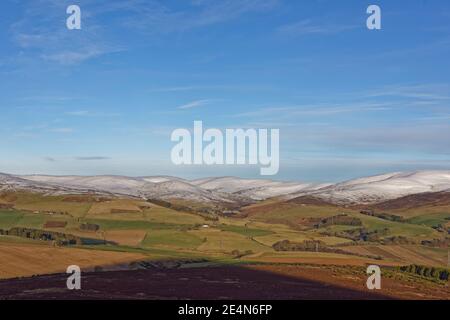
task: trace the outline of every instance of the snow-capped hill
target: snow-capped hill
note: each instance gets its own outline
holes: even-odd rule
[[[302,191],[310,191],[319,189],[329,185],[330,184],[315,184],[307,183],[287,182],[275,181],[271,180],[245,179],[233,177],[221,177],[217,178],[211,178],[195,180],[191,183],[208,190],[212,190],[227,193],[235,194],[255,200],[262,200],[283,195],[286,195]]]
[[[399,175],[405,174],[406,173],[399,172],[395,172],[393,173],[389,173],[372,176],[358,178],[342,182],[335,184],[335,186],[345,186],[358,185],[372,183],[379,182],[390,179]]]
[[[307,194],[326,187],[331,184],[324,184],[302,183],[281,183],[277,184],[274,184],[270,186],[257,188],[248,190],[238,194],[250,197],[255,200],[262,200],[270,198],[283,196],[284,197],[292,198],[292,195],[300,193]]]
[[[200,187],[207,190],[214,190],[222,192],[233,193],[263,186],[267,186],[273,184],[274,182],[270,180],[246,179],[239,178],[235,177],[219,177],[215,178],[210,178],[195,180],[191,182],[191,183]]]
[[[79,190],[70,190],[67,188],[59,187],[44,183],[40,182],[31,181],[20,177],[7,174],[0,173],[0,191],[27,191],[39,193],[50,194],[54,195],[66,193],[69,191],[83,193]]]
[[[148,184],[144,186],[141,190],[142,195],[150,199],[154,198],[159,199],[167,200],[168,199],[181,199],[193,201],[222,202],[230,202],[230,198],[225,195],[221,195],[212,191],[206,190],[191,184],[187,182],[181,181],[174,180],[170,181],[167,181],[154,184]]]
[[[318,184],[251,179],[245,179],[232,177],[207,178],[190,181],[175,177],[165,176],[137,177],[113,176],[57,176],[37,175],[17,176],[5,174],[0,174],[0,190],[26,190],[51,194],[83,193],[94,192],[164,200],[171,199],[182,199],[190,201],[241,203],[249,202],[276,197],[291,199],[304,196],[312,196],[335,204],[372,204],[416,194],[432,192],[450,191],[450,171],[420,171],[404,173],[399,172],[355,179],[335,184]]]
[[[0,190],[13,190],[17,188],[24,188],[30,186],[30,182],[29,182],[25,180],[11,175],[0,173]]]
[[[140,188],[149,182],[147,182],[138,178],[119,176],[58,176],[36,175],[30,175],[28,176],[22,176],[23,179],[43,183],[54,186],[69,188],[96,190],[102,192],[107,192],[117,194],[131,195],[136,196]]]
[[[163,200],[174,199],[182,199],[190,201],[221,202],[230,202],[236,199],[226,194],[222,194],[218,192],[207,190],[194,185],[180,178],[165,176],[143,177],[107,176],[59,176],[37,175],[28,175],[15,178],[25,181],[30,189],[33,185],[44,185],[56,189],[64,190],[68,192],[72,192],[79,191],[83,192],[94,191],[100,193],[108,193],[112,194]]]
[[[330,202],[339,203],[354,203],[369,204],[394,199],[413,194],[444,191],[450,189],[450,171],[418,171],[420,172],[399,173],[387,174],[352,180],[330,186],[313,193],[316,196]]]
[[[145,177],[141,177],[141,179],[147,182],[157,183],[173,181],[178,181],[187,182],[187,181],[181,178],[169,176],[147,176]]]

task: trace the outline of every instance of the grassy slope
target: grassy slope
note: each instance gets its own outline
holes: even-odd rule
[[[444,225],[449,222],[450,218],[450,212],[436,212],[438,213],[424,214],[426,215],[416,216],[408,220],[408,222],[420,225],[423,225],[431,227],[440,225],[440,224]]]
[[[0,211],[0,229],[8,229],[14,226],[41,228],[45,221],[63,220],[68,222],[66,228],[56,230],[88,237],[117,241],[118,246],[85,246],[86,249],[95,250],[139,253],[160,258],[175,258],[195,256],[236,261],[230,253],[234,250],[245,251],[249,250],[253,252],[252,261],[307,261],[313,261],[316,257],[321,264],[328,259],[332,261],[339,259],[348,263],[353,260],[360,265],[365,259],[352,256],[336,256],[328,254],[292,252],[288,254],[274,251],[271,247],[273,243],[281,240],[302,241],[308,239],[315,239],[323,241],[329,245],[341,244],[350,241],[342,238],[323,236],[318,233],[324,230],[301,230],[295,226],[301,219],[327,217],[345,212],[362,220],[364,226],[370,230],[389,228],[389,235],[402,235],[409,238],[419,239],[432,238],[441,236],[429,226],[447,216],[447,212],[437,212],[427,208],[424,215],[414,212],[414,223],[399,223],[359,214],[356,210],[325,206],[278,204],[273,200],[253,205],[247,218],[222,218],[217,222],[207,221],[198,215],[176,211],[137,200],[121,199],[98,203],[88,199],[84,202],[66,202],[63,197],[44,197],[20,193],[15,200],[18,208],[34,211],[65,211],[70,215],[53,215],[16,211]],[[435,261],[444,261],[444,254],[442,250],[428,251],[419,247],[402,253],[401,262],[411,256],[411,261],[427,254],[432,254]],[[85,222],[100,224],[101,232],[87,232],[79,230],[79,224]],[[330,230],[343,230],[353,228],[348,226],[332,226]],[[1,242],[12,242],[11,237],[0,237]],[[16,238],[17,242],[30,241]],[[386,254],[386,264],[391,258]],[[200,227],[207,223],[208,228]]]
[[[260,206],[262,213],[250,214],[251,219],[268,223],[275,222],[284,224],[291,226],[302,219],[307,218],[323,218],[338,214],[344,213],[357,218],[363,222],[363,226],[372,231],[387,228],[389,229],[389,236],[400,235],[418,240],[428,238],[439,237],[440,235],[428,225],[424,226],[412,223],[402,223],[385,220],[375,217],[368,216],[360,214],[358,210],[354,210],[346,208],[308,205],[274,205],[270,202],[269,206],[274,206],[271,210],[266,211]],[[447,216],[447,213],[439,216],[441,219]],[[344,229],[347,227],[341,227]],[[348,227],[350,230],[352,227]]]
[[[395,222],[382,219],[374,217],[357,214],[353,214],[351,215],[357,217],[362,220],[364,226],[371,231],[387,228],[389,229],[388,236],[394,236],[399,235],[418,240],[433,237],[438,237],[439,235],[436,231],[431,228],[426,226],[422,226],[409,223]]]

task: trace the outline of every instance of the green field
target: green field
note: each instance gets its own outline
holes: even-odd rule
[[[364,226],[370,231],[380,230],[386,228],[388,229],[388,236],[402,236],[414,239],[424,239],[432,237],[439,237],[439,234],[434,230],[428,226],[424,226],[410,223],[402,222],[395,222],[382,219],[375,217],[358,214],[352,214],[352,216],[356,217],[362,220]]]
[[[146,230],[150,229],[155,230],[174,229],[181,228],[185,225],[178,225],[166,223],[162,223],[143,220],[125,220],[119,219],[121,220],[101,219],[83,219],[79,222],[87,222],[93,224],[98,224],[102,230],[130,230],[134,229],[139,230]]]
[[[448,212],[428,209],[422,214],[415,211],[407,222],[395,222],[361,214],[357,210],[328,206],[288,204],[284,203],[278,204],[272,200],[255,205],[245,218],[220,217],[218,221],[210,221],[195,213],[177,211],[139,200],[125,199],[96,200],[91,197],[70,199],[63,197],[45,197],[27,194],[17,194],[15,196],[16,210],[0,210],[0,229],[7,230],[14,227],[22,227],[42,229],[47,221],[67,221],[66,228],[48,229],[85,238],[110,241],[116,244],[102,245],[83,245],[87,249],[138,253],[142,253],[154,257],[204,257],[232,262],[241,260],[268,262],[271,258],[274,262],[281,261],[293,261],[300,263],[305,259],[322,263],[328,259],[341,259],[338,261],[354,261],[360,265],[365,257],[359,257],[317,252],[277,252],[271,246],[277,242],[285,240],[296,242],[319,240],[327,246],[344,249],[352,240],[324,234],[330,234],[363,227],[370,231],[388,229],[382,237],[403,236],[418,243],[422,240],[442,239],[445,235],[431,228],[438,224],[447,222]],[[445,250],[417,246],[412,249],[398,249],[403,251],[396,257],[392,252],[392,248],[387,247],[379,252],[384,253],[385,263],[400,262],[429,261],[434,264],[445,261]],[[317,229],[302,224],[310,218],[324,218],[344,213],[361,221],[363,226],[331,225]],[[35,240],[0,235],[0,243],[33,243]],[[82,223],[96,224],[100,227],[99,231],[79,230]],[[379,245],[369,251],[354,247],[356,251],[365,252],[375,255]]]
[[[219,228],[224,231],[228,231],[233,232],[249,237],[254,237],[268,235],[273,233],[272,231],[260,229],[249,228],[244,226],[233,225],[229,225],[223,224],[225,225],[220,225]]]
[[[426,214],[421,216],[417,216],[408,220],[408,222],[415,224],[427,226],[431,227],[445,224],[449,222],[450,220],[450,212],[437,212],[439,213]]]
[[[144,247],[165,247],[174,249],[178,248],[189,249],[195,249],[199,247],[202,243],[203,239],[191,233],[179,231],[169,230],[152,230],[148,231],[144,239],[141,244]]]
[[[17,224],[22,218],[24,214],[20,212],[16,211],[0,211],[0,229],[8,229],[17,225]]]

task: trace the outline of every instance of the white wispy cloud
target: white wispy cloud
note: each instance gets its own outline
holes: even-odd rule
[[[187,91],[196,90],[201,87],[189,86],[181,86],[177,87],[173,86],[175,87],[166,87],[156,88],[150,89],[150,92],[174,92]]]
[[[66,30],[64,17],[65,9],[72,1],[38,0],[32,2],[27,6],[19,20],[10,26],[10,32],[12,39],[20,49],[20,61],[29,57],[28,62],[32,61],[37,56],[44,61],[65,66],[81,64],[86,61],[110,54],[122,52],[128,49],[121,44],[117,43],[117,38],[112,36],[107,29],[113,25],[118,28],[131,28],[146,34],[164,34],[174,32],[184,32],[192,29],[206,27],[236,19],[248,13],[267,11],[277,5],[280,0],[223,0],[219,1],[203,0],[194,0],[187,2],[184,9],[176,8],[166,1],[146,0],[85,0],[80,3],[82,10],[82,30]],[[101,19],[108,19],[108,27],[101,23]]]
[[[64,51],[47,54],[42,54],[41,57],[45,60],[58,63],[62,65],[72,65],[81,63],[84,61],[101,56],[107,54],[114,53],[122,51],[121,49],[117,48],[116,49],[103,47],[105,48],[95,46],[82,48],[77,51]]]
[[[344,25],[322,24],[314,24],[310,19],[306,19],[294,23],[282,25],[276,30],[277,34],[293,37],[291,36],[313,35],[311,34],[328,35],[335,34],[351,30],[358,27],[355,25]]]
[[[89,116],[90,114],[90,112],[85,110],[81,110],[79,111],[74,111],[66,112],[65,114],[69,116]]]
[[[20,18],[10,26],[10,32],[12,39],[20,49],[20,56],[22,60],[29,56],[31,61],[37,57],[50,63],[54,63],[64,65],[75,65],[96,57],[125,50],[122,47],[108,43],[106,33],[105,27],[99,24],[94,20],[89,11],[92,2],[88,1],[82,7],[82,21],[90,23],[82,23],[82,30],[68,30],[65,25],[64,15],[66,7],[71,3],[68,1],[40,0],[35,2],[31,2],[25,9]]]
[[[31,96],[26,96],[20,97],[16,100],[23,101],[39,102],[50,103],[62,103],[70,101],[79,99],[79,97],[66,96],[60,95],[29,95]]]
[[[437,100],[441,101],[444,100],[450,100],[450,84],[416,84],[414,85],[402,85],[388,86],[377,90],[367,94],[367,97],[375,97],[392,96],[402,98],[407,98],[421,100],[426,100],[430,101]]]
[[[190,109],[203,106],[208,104],[211,103],[212,100],[205,99],[203,100],[198,100],[190,102],[189,103],[178,106],[177,109]]]
[[[290,118],[296,116],[328,116],[340,114],[360,112],[367,112],[386,111],[391,109],[392,105],[389,103],[343,103],[341,104],[326,104],[306,105],[290,106],[268,107],[246,112],[235,114],[234,117],[257,117],[259,118],[270,117],[270,119],[277,118]]]
[[[436,84],[393,85],[360,92],[355,92],[341,93],[337,102],[320,102],[309,104],[266,106],[232,115],[231,117],[237,118],[242,117],[255,119],[259,121],[283,121],[297,118],[314,117],[330,117],[347,114],[351,115],[372,112],[387,112],[391,111],[396,112],[403,110],[421,112],[415,119],[436,120],[444,120],[448,115],[448,108],[450,101],[450,85],[445,83]],[[425,116],[422,112],[426,112]]]
[[[84,156],[80,157],[75,157],[75,160],[82,161],[95,161],[104,160],[108,160],[112,159],[110,157],[100,156]]]
[[[398,124],[394,127],[391,125],[382,124],[359,126],[348,126],[336,124],[322,127],[299,127],[285,128],[283,131],[283,137],[289,141],[294,141],[305,146],[314,146],[314,148],[338,148],[342,151],[350,150],[351,152],[370,151],[385,152],[383,151],[422,152],[450,155],[450,145],[447,137],[450,136],[450,125],[447,123],[425,123],[417,121],[409,121],[408,123]],[[298,137],[302,137],[300,143]]]
[[[157,93],[185,92],[194,91],[202,91],[223,90],[236,92],[237,91],[241,92],[244,91],[246,92],[251,91],[263,91],[272,90],[273,88],[272,86],[260,85],[248,85],[238,84],[240,85],[234,84],[224,84],[208,85],[196,85],[174,86],[158,87],[150,88],[148,92]]]
[[[108,5],[111,11],[119,9],[132,15],[122,20],[125,25],[136,28],[149,33],[164,33],[184,31],[226,22],[240,17],[248,13],[268,11],[278,4],[280,0],[223,0],[219,1],[211,0],[194,0],[187,3],[189,8],[185,10],[174,10],[168,2],[147,0],[145,1],[134,0],[125,4],[114,1]]]
[[[207,90],[220,89],[231,89],[235,88],[234,86],[216,85],[199,85],[197,86],[174,86],[155,88],[150,89],[150,92],[174,92],[193,91]]]
[[[122,115],[120,113],[110,112],[96,112],[85,110],[77,110],[75,111],[71,111],[65,112],[66,117],[67,116],[78,117],[118,117]]]
[[[74,132],[74,129],[72,128],[67,127],[64,127],[60,128],[52,128],[47,130],[50,132],[57,133],[68,134]]]

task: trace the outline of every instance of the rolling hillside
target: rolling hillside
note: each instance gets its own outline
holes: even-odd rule
[[[17,176],[0,174],[0,188],[32,189],[38,191],[67,193],[74,192],[95,192],[155,199],[181,199],[204,202],[223,202],[258,201],[276,197],[284,197],[288,199],[306,196],[312,196],[334,204],[373,204],[417,194],[441,192],[450,191],[450,171],[418,171],[420,172],[392,173],[356,179],[334,184],[320,184],[297,182],[287,182],[229,177],[208,178],[191,181],[169,176],[141,177],[107,176],[57,176],[35,175]]]

